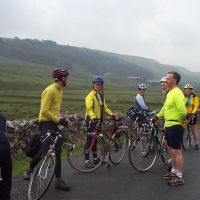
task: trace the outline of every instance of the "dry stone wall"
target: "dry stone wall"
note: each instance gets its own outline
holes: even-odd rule
[[[23,121],[19,121],[15,120],[17,121],[7,121],[7,125],[6,132],[11,148],[13,154],[22,154],[26,145],[28,141],[32,135],[39,132],[39,126],[34,124],[35,120],[28,121],[22,120]],[[65,116],[69,123],[68,127],[64,128],[62,131],[67,135],[70,137],[73,136],[73,138],[79,138],[81,134],[85,134],[86,133],[86,129],[84,125],[84,117],[79,115],[67,115]]]

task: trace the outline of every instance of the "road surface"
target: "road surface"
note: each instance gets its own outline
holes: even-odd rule
[[[54,180],[52,183],[48,191],[42,199],[45,200],[133,200],[170,200],[200,200],[200,151],[190,150],[184,154],[185,162],[185,185],[176,187],[168,186],[166,181],[161,179],[161,175],[166,172],[166,167],[162,163],[160,158],[158,157],[156,163],[150,171],[145,173],[141,173],[134,170],[129,163],[127,156],[118,166],[112,166],[109,170],[104,166],[89,174],[82,174],[78,173],[72,169],[70,167],[66,160],[63,161],[62,170],[64,179],[70,182],[72,190],[68,192],[54,189]],[[12,192],[13,200],[26,200],[27,182],[23,181],[22,177],[21,176],[13,178],[13,187]]]

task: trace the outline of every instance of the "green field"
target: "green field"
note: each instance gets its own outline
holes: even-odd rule
[[[5,113],[8,119],[12,120],[17,119],[28,119],[37,118],[38,116],[40,105],[40,96],[45,87],[52,83],[51,72],[53,68],[52,66],[44,65],[0,57],[0,68],[1,72],[0,77],[0,112]],[[84,98],[90,91],[92,87],[92,78],[95,74],[89,74],[83,70],[77,70],[75,65],[76,70],[70,70],[69,82],[68,86],[64,89],[64,93],[62,107],[62,113],[67,112],[84,114],[85,112]],[[124,78],[122,79],[114,77],[105,78],[105,84],[104,88],[109,107],[114,111],[117,111],[125,113],[133,104],[133,100],[137,92],[137,86],[140,82],[129,80]],[[148,89],[146,93],[146,103],[153,109],[159,109],[163,104],[165,97],[159,87],[159,83],[147,83]],[[195,87],[197,95],[200,95],[200,84],[196,83]],[[181,88],[186,83],[191,81],[186,80],[182,80]]]
[[[0,91],[1,98],[0,103],[1,101],[0,108],[1,112],[5,113],[9,119],[28,119],[37,118],[40,106],[40,99],[41,91]],[[117,112],[121,112],[125,113],[133,104],[133,100],[136,94],[136,90],[132,89],[128,90],[118,87],[118,88],[113,86],[113,90],[106,90],[106,97],[109,106],[113,111]],[[90,90],[82,89],[83,90],[73,89],[68,89],[66,88],[64,92],[62,107],[62,111],[63,113],[67,111],[70,113],[75,113],[84,114],[85,110],[84,99],[87,94]],[[149,106],[153,109],[159,109],[162,105],[164,101],[165,97],[159,89],[155,90],[150,88],[146,93],[146,101]]]
[[[0,91],[0,97],[1,95],[0,103],[1,101],[0,108],[1,112],[5,113],[9,119],[26,119],[37,118],[40,106],[40,99],[41,91]],[[134,89],[130,90],[119,87],[118,88],[113,86],[113,90],[106,90],[105,92],[109,107],[114,111],[125,112],[133,105],[133,100],[136,93]],[[62,111],[63,113],[67,111],[70,113],[75,113],[84,114],[85,110],[84,99],[87,94],[91,89],[82,89],[82,90],[66,88],[64,92],[63,100],[62,105]],[[164,96],[161,91],[157,90],[151,90],[149,89],[146,94],[146,100],[152,109],[158,109],[162,104],[164,100]]]

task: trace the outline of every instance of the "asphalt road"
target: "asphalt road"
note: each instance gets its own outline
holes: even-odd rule
[[[190,150],[184,154],[185,162],[185,171],[184,175],[185,179],[185,184],[182,186],[168,186],[167,182],[161,179],[161,175],[166,172],[166,167],[162,163],[160,158],[158,157],[156,163],[150,171],[145,173],[141,173],[134,170],[129,163],[127,156],[118,166],[112,166],[109,170],[104,166],[89,174],[81,174],[71,169],[67,162],[68,161],[63,161],[62,170],[63,174],[63,178],[71,184],[72,190],[68,192],[66,191],[54,190],[54,180],[48,190],[48,191],[42,199],[45,200],[133,200],[170,200],[200,200],[200,151]],[[13,190],[12,192],[13,200],[26,200],[27,182],[23,181],[22,177],[15,177],[13,180]]]

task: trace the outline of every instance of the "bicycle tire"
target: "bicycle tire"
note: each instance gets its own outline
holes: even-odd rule
[[[95,166],[91,168],[87,168],[85,167],[84,154],[84,145],[83,143],[81,144],[74,145],[74,148],[68,148],[67,151],[67,159],[71,167],[75,170],[82,173],[87,173],[91,172],[95,170],[101,165],[104,160],[105,154],[104,150],[105,146],[103,142],[100,137],[98,137],[97,146],[98,150],[97,151],[98,154],[100,159],[99,163],[94,165]],[[82,148],[82,152],[80,154],[80,147]]]
[[[116,135],[115,135],[113,139],[110,140],[110,146],[109,159],[112,164],[117,165],[125,156],[128,148],[128,144],[129,140],[127,131],[123,130],[119,130]]]
[[[161,159],[162,161],[165,165],[169,165],[171,163],[171,159],[166,145],[164,144],[165,136],[166,135],[163,135],[161,140],[160,151]]]
[[[191,129],[187,131],[189,131],[189,144],[192,149],[193,145],[193,135]]]
[[[158,150],[157,146],[157,142],[154,136],[149,133],[150,134],[145,133],[143,134],[142,132],[142,134],[138,136],[135,140],[133,140],[129,148],[129,154],[128,152],[129,161],[132,167],[138,171],[141,172],[145,172],[149,170],[154,164],[157,158]],[[139,166],[135,161],[140,157],[147,161],[150,157],[151,153],[153,155],[149,162],[146,166],[142,167],[140,162]],[[139,155],[140,156],[135,157],[138,153]],[[143,149],[140,148],[142,147]],[[146,139],[146,143],[145,141]],[[134,158],[136,157],[136,159]]]
[[[47,154],[39,163],[35,168],[32,174],[31,175],[28,190],[28,200],[40,200],[46,192],[48,188],[52,181],[54,175],[56,163],[55,154],[51,153],[49,154]],[[50,169],[51,169],[49,178],[44,186],[44,182],[41,183],[42,180],[43,182],[46,178],[45,177],[47,174],[49,170]],[[52,163],[48,163],[48,159],[52,160],[54,162]],[[35,185],[39,191],[35,191],[34,190],[34,189]],[[47,164],[46,166],[44,165]],[[44,174],[41,173],[46,173]],[[35,193],[37,192],[37,194]]]
[[[187,151],[189,148],[189,139],[188,130],[186,127],[183,133],[182,142],[182,148],[185,150],[183,151]]]

